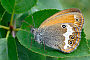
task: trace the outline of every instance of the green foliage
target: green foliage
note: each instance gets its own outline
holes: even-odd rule
[[[85,1],[87,0],[72,0],[74,1],[70,0],[59,0],[63,7],[64,8],[78,8],[84,10],[82,9],[87,9],[89,4],[90,0]]]
[[[0,60],[8,60],[8,51],[7,42],[6,38],[1,38],[0,41]]]
[[[90,53],[90,40],[87,40],[87,44],[89,49],[89,55]]]
[[[2,16],[5,10],[3,8],[0,2],[0,20],[1,22]]]
[[[10,14],[6,12],[2,18],[1,23],[0,21],[0,25],[9,26],[10,20],[11,15]],[[0,36],[1,34],[0,38],[5,38],[7,32],[8,31],[4,29],[0,29]]]
[[[16,13],[20,13],[25,12],[29,10],[36,4],[37,0],[1,0],[2,6],[10,13],[12,13],[14,11]]]
[[[46,57],[42,55],[40,55],[29,50],[20,44],[16,38],[16,43],[18,52],[19,60],[45,60]]]
[[[75,59],[80,60],[90,60],[90,36],[89,32],[90,28],[88,28],[90,23],[88,22],[90,21],[88,17],[90,16],[89,14],[90,8],[89,9],[90,4],[89,3],[90,1],[88,0],[73,0],[75,1],[71,0],[37,0],[39,1],[35,0],[0,0],[0,60],[77,60]],[[82,31],[81,38],[82,36],[79,47],[73,52],[69,54],[66,54],[59,51],[53,49],[46,46],[45,47],[45,51],[44,49],[44,45],[39,44],[33,39],[34,37],[32,33],[30,31],[31,27],[28,26],[35,26],[33,27],[38,28],[42,22],[54,14],[58,12],[63,9],[67,9],[65,8],[78,8],[82,11],[85,18],[85,23],[87,23],[83,26],[85,26],[83,30]],[[34,12],[38,10],[39,10],[41,11],[36,12]],[[2,28],[1,25],[4,26],[2,30]],[[6,28],[5,27],[6,27],[10,29],[5,29]],[[11,33],[10,34],[8,33],[7,32],[7,31]],[[13,23],[12,24],[12,25],[9,24]],[[40,9],[45,9],[43,10]],[[61,10],[56,10],[59,9]],[[87,35],[84,34],[86,33]],[[85,38],[88,37],[87,39]],[[22,22],[22,26],[21,24]],[[15,35],[15,39],[14,37]]]
[[[8,59],[11,60],[18,60],[18,59],[17,55],[18,57],[17,51],[16,42],[14,38],[10,35],[8,38],[8,43],[7,41],[8,47]]]
[[[82,30],[82,35],[80,36],[82,36],[80,44],[78,48],[73,52],[69,54],[62,53],[59,51],[51,49],[47,47],[45,47],[46,48],[44,51],[44,47],[44,46],[39,44],[36,42],[34,42],[36,41],[32,39],[33,37],[33,36],[30,32],[30,27],[28,27],[26,26],[33,25],[32,22],[33,24],[32,20],[33,21],[31,17],[32,16],[28,16],[25,20],[25,22],[23,22],[21,29],[22,27],[23,31],[19,31],[17,34],[17,37],[20,43],[27,48],[32,51],[36,53],[38,53],[46,56],[55,57],[61,58],[64,57],[62,58],[67,57],[77,57],[86,56],[90,56],[90,54],[88,54],[88,49],[86,41],[84,32]],[[35,23],[35,27],[38,28],[43,21],[47,18],[59,11],[60,10],[57,10],[53,9],[55,10],[51,9],[47,9],[49,10],[45,10],[39,11],[37,12],[32,15]]]

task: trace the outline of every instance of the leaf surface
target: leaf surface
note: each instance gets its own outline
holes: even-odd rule
[[[79,57],[90,56],[90,54],[87,52],[89,51],[87,45],[85,35],[83,31],[82,30],[82,35],[80,36],[82,36],[79,47],[73,52],[69,54],[66,54],[56,50],[50,48],[46,46],[45,47],[47,49],[44,50],[44,46],[40,44],[38,44],[35,40],[31,39],[33,38],[33,34],[31,33],[30,32],[30,27],[27,26],[34,25],[35,23],[35,28],[38,28],[43,21],[46,20],[46,19],[54,14],[60,10],[51,9],[47,9],[49,10],[45,10],[39,11],[35,13],[31,16],[28,16],[23,23],[21,28],[24,30],[18,32],[17,35],[17,37],[20,43],[27,48],[32,51],[36,53],[38,53],[46,56],[55,57],[61,58],[70,57]],[[32,18],[33,15],[33,20]],[[34,19],[34,23],[33,21]]]
[[[11,60],[18,60],[18,56],[16,43],[15,39],[10,35],[8,38],[8,43],[7,41],[8,45],[8,59]]]
[[[37,0],[1,0],[2,6],[10,13],[12,13],[14,11],[16,13],[20,13],[25,12],[29,10],[35,5],[36,5]]]
[[[8,51],[7,42],[6,38],[1,38],[0,41],[0,60],[8,60]]]

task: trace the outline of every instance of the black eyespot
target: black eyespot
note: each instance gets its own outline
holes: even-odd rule
[[[69,45],[73,45],[74,41],[75,40],[69,40],[68,43]]]
[[[77,19],[76,17],[76,21],[79,21],[78,17]]]
[[[74,39],[74,36],[72,35],[69,36],[70,39]]]
[[[70,44],[72,44],[72,41],[70,41]]]
[[[66,26],[67,25],[62,25],[62,28],[65,28]]]
[[[73,35],[71,38],[72,39],[74,39]]]

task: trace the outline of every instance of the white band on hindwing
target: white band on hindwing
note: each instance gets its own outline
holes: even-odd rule
[[[68,43],[69,38],[70,34],[71,36],[73,32],[74,32],[72,28],[69,24],[65,24],[67,29],[67,32],[62,35],[65,37],[65,42],[64,40],[65,44],[64,49],[67,49],[69,45],[70,48],[71,47]]]

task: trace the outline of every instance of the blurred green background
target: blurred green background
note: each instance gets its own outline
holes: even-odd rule
[[[89,18],[90,14],[90,0],[39,0],[37,4],[37,5],[32,8],[32,12],[33,12],[44,9],[57,9],[62,10],[70,8],[79,8],[84,16],[85,21],[84,26],[84,31],[86,35],[86,38],[89,39],[90,39],[90,19],[89,21],[90,17]]]
[[[15,14],[14,21],[15,19],[17,27],[20,27],[21,23],[21,22],[24,18],[28,16],[28,14],[26,13],[30,12],[28,13],[33,13],[40,10],[47,9],[57,9],[62,10],[70,8],[79,8],[84,16],[85,20],[84,27],[83,26],[84,30],[84,31],[86,35],[86,40],[87,38],[90,42],[90,36],[89,32],[90,34],[90,29],[89,24],[90,26],[90,19],[89,21],[90,17],[89,18],[90,14],[89,12],[90,8],[90,0],[38,0],[37,5],[34,6],[30,11],[23,13],[19,14]],[[18,54],[19,58],[22,58],[20,60],[24,59],[22,60],[29,60],[31,59],[36,60],[34,59],[41,60],[55,60],[58,58],[45,57],[47,56],[40,55],[31,51],[27,49],[21,45],[19,44],[21,43],[17,42],[17,46]],[[8,25],[7,21],[8,22],[9,22],[11,15],[10,14],[6,12],[3,19],[1,23],[5,25]],[[73,58],[76,58],[72,60],[77,60],[75,59],[80,60],[82,58],[82,60],[85,60],[86,58],[89,59],[89,56],[85,57],[72,57],[67,58],[69,57],[65,58],[61,58],[57,60],[62,60],[60,59],[64,60],[67,59],[65,60],[69,60]],[[3,7],[0,5],[0,14],[1,12],[0,18],[1,18],[4,11]],[[3,31],[2,35],[5,35],[7,33],[3,30],[1,31]],[[6,20],[6,24],[5,22]],[[1,34],[0,36],[1,38]]]

